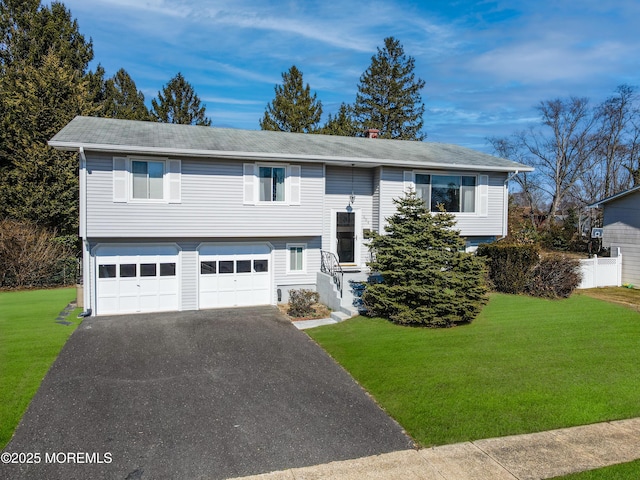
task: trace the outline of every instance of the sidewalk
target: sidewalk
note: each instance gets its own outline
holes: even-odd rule
[[[524,435],[487,439],[418,450],[406,450],[369,457],[246,477],[242,480],[301,480],[332,479],[340,480],[373,479],[457,480],[523,480],[544,479],[640,459],[640,418],[636,418]]]

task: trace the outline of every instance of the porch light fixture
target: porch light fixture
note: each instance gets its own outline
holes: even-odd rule
[[[355,202],[354,185],[354,164],[352,164],[351,169],[351,193],[349,199],[349,203],[351,206]]]

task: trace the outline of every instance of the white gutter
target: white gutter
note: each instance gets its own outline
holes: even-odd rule
[[[107,144],[80,144],[72,142],[48,141],[49,145],[59,150],[78,151],[78,149],[93,150],[107,153],[156,155],[218,158],[253,161],[258,160],[294,161],[304,163],[323,163],[350,166],[354,164],[367,167],[386,166],[428,168],[442,169],[444,166],[450,169],[476,171],[480,169],[484,171],[508,172],[514,166],[494,166],[462,164],[447,164],[432,162],[368,158],[362,158],[342,156],[326,156],[295,154],[210,150],[172,148],[162,147],[127,146]],[[521,171],[533,171],[533,167],[519,167]]]
[[[79,174],[79,233],[82,243],[82,251],[83,255],[82,262],[83,288],[83,301],[84,311],[81,315],[86,316],[93,310],[92,305],[91,284],[92,286],[91,273],[91,261],[90,248],[87,236],[87,162],[84,149],[81,145],[78,150],[80,159]]]

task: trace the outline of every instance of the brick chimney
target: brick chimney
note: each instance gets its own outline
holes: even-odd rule
[[[371,138],[373,139],[378,138],[379,131],[378,129],[370,128],[365,131],[365,135],[367,138]]]

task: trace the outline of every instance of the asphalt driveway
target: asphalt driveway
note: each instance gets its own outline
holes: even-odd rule
[[[91,318],[84,321],[72,335],[43,382],[5,452],[38,453],[41,461],[22,465],[0,464],[0,478],[80,479],[91,478],[137,479],[183,478],[227,478],[360,457],[410,448],[413,444],[402,431],[330,357],[272,307],[261,307],[190,312]]]

